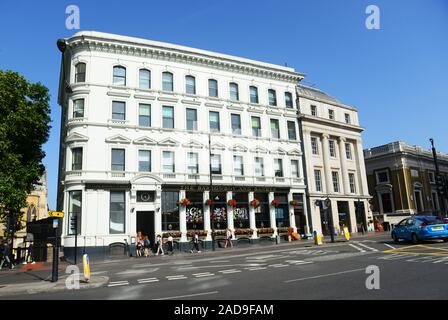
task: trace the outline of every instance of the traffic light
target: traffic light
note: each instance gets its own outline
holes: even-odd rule
[[[446,182],[443,176],[439,174],[439,175],[436,176],[436,185],[438,189],[438,191],[442,194],[444,194],[446,191]]]

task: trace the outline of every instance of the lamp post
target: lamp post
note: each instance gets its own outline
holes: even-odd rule
[[[210,184],[209,197],[211,200],[212,186],[212,163],[211,144],[211,135],[209,132],[208,136],[209,152],[209,174]],[[212,230],[211,238],[212,236],[212,250],[215,251],[215,236],[214,223],[213,214],[211,208],[211,204],[209,209],[211,222]]]
[[[333,243],[335,242],[334,235],[334,226],[332,212],[330,211],[331,207],[331,201],[328,195],[325,201],[325,207],[326,215],[329,219],[329,223],[331,242]]]
[[[442,212],[439,211],[439,217],[442,218],[444,214],[445,215],[446,215],[445,200],[443,195],[442,194],[441,190],[443,187],[443,180],[441,181],[439,180],[440,175],[439,166],[438,168],[437,153],[434,145],[434,141],[431,137],[429,140],[431,144],[432,148],[432,151],[434,162],[436,173],[436,182],[437,194],[442,203]],[[442,181],[442,186],[441,184]]]

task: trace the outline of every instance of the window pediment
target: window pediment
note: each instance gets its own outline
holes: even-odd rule
[[[163,140],[159,142],[158,141],[158,145],[167,146],[177,146],[180,144],[177,141],[171,138],[167,138]]]
[[[109,143],[127,144],[130,144],[131,142],[131,140],[122,135],[119,134],[105,139],[106,142]]]
[[[66,137],[65,142],[65,143],[82,142],[88,141],[88,137],[81,134],[74,132],[76,133],[72,133]]]
[[[230,150],[240,152],[245,152],[249,149],[248,148],[240,144],[237,144],[233,145],[233,146],[228,149]]]
[[[268,153],[268,150],[266,148],[259,146],[256,147],[250,150],[251,152],[258,153]]]
[[[211,149],[214,150],[225,150],[226,148],[226,146],[220,143],[215,143],[211,145]]]
[[[137,139],[133,140],[133,143],[139,145],[156,145],[157,143],[156,141],[146,136],[144,136]]]
[[[188,148],[196,148],[200,149],[204,147],[204,145],[194,140],[192,140],[187,143],[185,143],[181,146]]]
[[[293,156],[301,156],[302,154],[302,152],[298,149],[293,149],[288,152],[287,153],[288,155]]]

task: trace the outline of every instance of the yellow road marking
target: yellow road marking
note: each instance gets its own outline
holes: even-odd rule
[[[439,256],[444,257],[448,257],[448,252],[440,253],[422,252],[407,251],[395,252],[388,252],[384,251],[385,253],[398,254],[409,254],[422,255]]]
[[[420,245],[426,248],[438,250],[447,251],[448,253],[448,248],[430,247],[432,246],[428,245]]]
[[[398,248],[385,250],[383,253],[398,254],[411,254],[420,255],[437,256],[444,257],[448,256],[448,248],[443,248],[433,247],[429,245],[419,244],[418,245],[414,245]],[[420,248],[428,250],[439,250],[439,252],[425,252],[411,251],[408,249],[412,249],[415,248]]]

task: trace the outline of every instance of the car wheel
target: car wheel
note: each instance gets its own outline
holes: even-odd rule
[[[448,238],[444,238],[443,240],[444,242],[448,242]]]
[[[393,233],[392,236],[394,242],[397,243],[399,242],[399,239],[395,233]]]
[[[416,234],[414,232],[411,236],[411,240],[413,244],[417,244],[419,241],[419,240]]]

